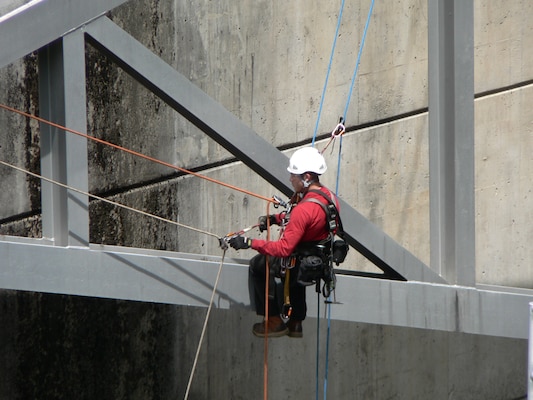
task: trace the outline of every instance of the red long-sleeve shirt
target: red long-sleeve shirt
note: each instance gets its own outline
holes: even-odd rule
[[[326,238],[329,234],[327,227],[327,218],[322,207],[318,204],[312,202],[302,201],[311,198],[315,198],[325,205],[327,205],[327,201],[321,195],[311,192],[307,192],[302,200],[291,211],[289,221],[280,239],[276,241],[268,241],[260,239],[252,239],[251,248],[263,254],[278,257],[287,257],[291,255],[296,247],[301,242],[306,242],[319,241]],[[339,209],[339,205],[335,197],[327,188],[321,186],[320,190],[335,202],[337,209]]]

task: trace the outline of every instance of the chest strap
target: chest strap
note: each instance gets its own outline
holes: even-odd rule
[[[311,189],[310,192],[318,194],[328,201],[328,205],[327,206],[322,202],[315,198],[305,198],[300,202],[311,202],[320,205],[324,211],[326,215],[326,227],[328,232],[337,234],[339,237],[344,238],[344,232],[341,219],[336,206],[330,198],[320,190]]]

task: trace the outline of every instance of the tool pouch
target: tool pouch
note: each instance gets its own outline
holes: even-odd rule
[[[348,244],[343,240],[335,240],[333,244],[333,247],[332,260],[337,266],[344,261],[347,255],[349,248]]]
[[[324,276],[325,263],[321,256],[313,255],[309,255],[301,257],[299,266],[298,271],[297,282],[303,286],[307,286],[315,284]]]

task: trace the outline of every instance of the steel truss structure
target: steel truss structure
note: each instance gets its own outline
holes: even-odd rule
[[[517,338],[528,338],[528,303],[533,301],[533,291],[475,284],[474,170],[473,5],[471,1],[429,0],[430,174],[432,269],[427,266],[342,200],[342,215],[349,244],[375,264],[383,273],[374,276],[356,272],[350,275],[339,275],[337,288],[344,306],[332,307],[332,319]],[[85,83],[85,42],[90,43],[183,116],[289,197],[293,191],[285,182],[287,157],[106,17],[106,13],[128,0],[53,0],[33,1],[0,18],[0,69],[36,50],[39,55],[39,84],[41,117],[82,132],[86,132],[87,118]],[[89,244],[88,198],[42,181],[42,202],[43,240],[0,236],[0,253],[3,259],[0,275],[1,288],[200,306],[208,305],[219,258]],[[41,170],[43,176],[88,191],[87,139],[65,134],[41,123]],[[246,264],[241,260],[228,260],[225,265],[216,303],[220,308],[248,307]]]

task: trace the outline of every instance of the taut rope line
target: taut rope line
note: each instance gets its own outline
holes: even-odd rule
[[[34,115],[8,106],[0,103],[0,108],[10,111],[45,124],[88,139],[98,143],[103,144],[147,160],[167,167],[220,185],[243,193],[269,202],[275,202],[274,198],[269,198],[246,190],[238,187],[206,176],[174,165],[147,155],[141,153],[86,134],[63,126]]]
[[[327,148],[335,139],[340,137],[340,141],[338,155],[336,185],[335,195],[338,195],[339,189],[341,161],[342,145],[342,140],[345,129],[344,125],[348,111],[359,66],[362,52],[366,38],[371,16],[373,11],[375,0],[371,0],[371,2],[357,56],[356,64],[353,73],[349,91],[343,115],[340,120],[338,125],[333,131],[329,140],[326,145],[320,153],[324,153]],[[333,43],[329,62],[325,82],[319,107],[318,114],[312,141],[312,146],[314,147],[327,85],[333,59],[335,47],[343,12],[345,1],[342,0],[337,22],[337,26]],[[328,302],[327,307],[328,320],[326,346],[324,383],[323,390],[324,400],[327,400],[327,387],[328,381],[329,359],[330,324],[331,314],[331,303]],[[316,372],[316,389],[315,387],[316,400],[318,400],[318,384],[319,362],[318,351],[319,353],[319,325],[320,315],[317,315],[317,349]]]
[[[269,308],[269,284],[270,266],[269,257],[268,254],[265,258],[265,321],[264,351],[263,366],[263,399],[266,400],[268,399],[268,350]],[[266,211],[267,233],[267,241],[271,240],[270,239],[270,203],[267,203]]]
[[[190,375],[185,395],[184,400],[188,399],[189,394],[196,367],[198,361],[201,348],[207,327],[207,325],[214,300],[214,296],[215,296],[222,269],[223,264],[226,250],[224,250],[222,257],[213,289],[211,297],[206,315],[203,326],[196,353]]]
[[[142,211],[102,197],[89,193],[43,176],[24,169],[0,160],[0,164],[19,171],[34,177],[80,194],[123,208],[133,212],[175,225],[184,228],[203,234],[215,237],[219,240],[219,236],[213,233],[192,227],[184,224]]]
[[[219,239],[218,235],[189,226],[142,211],[89,193],[54,180],[44,177],[40,175],[16,166],[0,160],[0,164],[53,184],[74,192],[123,208],[140,214],[146,216],[200,233],[215,237],[215,238]],[[220,263],[216,279],[214,285],[209,304],[198,345],[190,375],[184,399],[188,399],[189,393],[199,357],[209,318],[221,273],[226,251],[224,249]]]

